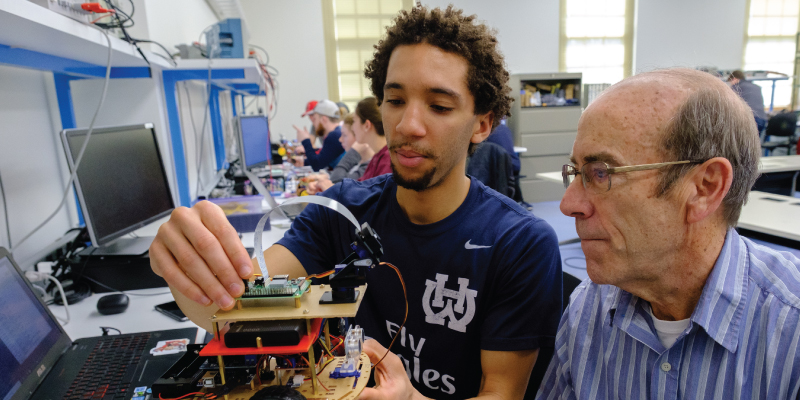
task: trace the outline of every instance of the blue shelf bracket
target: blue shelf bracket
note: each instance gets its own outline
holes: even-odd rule
[[[186,80],[195,80],[206,81],[208,77],[208,69],[197,69],[193,70],[162,70],[162,76],[164,87],[164,94],[172,146],[176,181],[180,205],[190,207],[193,201],[189,191],[188,171],[186,163],[185,148],[183,143],[180,119],[180,111],[177,100],[177,83]],[[221,120],[219,113],[219,106],[218,87],[214,93],[215,86],[212,86],[212,93],[209,104],[214,103],[210,111],[212,130],[214,134],[217,168],[226,163]],[[211,72],[211,80],[232,79],[245,79],[245,73],[244,69],[218,69]],[[217,140],[222,140],[223,145],[217,145]],[[219,131],[219,138],[216,136]]]
[[[226,158],[226,152],[224,140],[224,135],[222,125],[222,120],[220,112],[220,102],[219,95],[222,90],[214,85],[212,85],[210,93],[209,105],[209,112],[216,159],[216,169],[219,170],[225,168]]]
[[[81,78],[55,72],[53,74],[59,111],[62,127],[62,129],[73,129],[77,127],[74,111],[71,93],[70,82],[74,80],[83,79]],[[75,202],[77,210],[78,221],[80,226],[84,226],[85,223],[77,193],[77,191],[74,191]]]
[[[237,115],[237,103],[236,99],[240,96],[232,92],[231,94],[232,112],[234,117],[238,116]]]

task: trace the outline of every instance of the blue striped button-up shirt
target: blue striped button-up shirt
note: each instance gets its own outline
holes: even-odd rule
[[[613,286],[596,284],[587,279],[573,292],[569,306],[560,322],[554,355],[536,399],[796,399],[800,385],[800,357],[798,351],[800,333],[800,259],[789,253],[776,251],[756,244],[729,229],[725,242],[687,327],[671,348],[667,349],[660,342],[644,300]]]

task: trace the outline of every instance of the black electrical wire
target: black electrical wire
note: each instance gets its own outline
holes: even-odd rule
[[[119,13],[126,17],[124,21],[117,17],[116,18],[117,23],[95,23],[95,25],[100,27],[104,29],[124,28],[129,28],[134,26],[134,22],[132,18],[135,12],[135,6],[132,0],[128,0],[131,6],[131,10],[129,14],[125,12],[118,6],[114,4],[110,0],[105,2],[110,9],[114,10],[115,14]],[[129,22],[131,23],[128,25],[124,25]]]
[[[149,40],[133,39],[136,43],[151,43],[156,45],[163,49],[173,64],[173,65],[177,67],[177,62],[174,57],[172,53],[171,53],[161,44],[157,42]]]
[[[120,330],[116,328],[110,327],[102,327],[101,325],[100,329],[102,330],[102,336],[109,336],[109,331],[112,331],[110,330],[116,331],[118,335],[121,335],[122,334]]]
[[[5,190],[3,184],[2,178],[0,175],[0,194],[2,195],[3,209],[5,218],[5,222],[8,244],[9,249],[13,248],[11,236],[10,225],[10,221],[8,215],[8,211],[7,202],[5,194]]]
[[[83,300],[91,295],[91,289],[87,283],[81,281],[81,277],[92,255],[96,248],[93,248],[90,252],[85,258],[86,258],[82,265],[80,272],[77,274],[73,273],[67,274],[63,274],[58,278],[62,283],[68,279],[71,279],[71,283],[64,288],[65,291],[72,291],[67,296],[67,304],[74,304]],[[59,297],[53,296],[54,298],[53,303],[59,305],[63,305],[61,300]],[[48,291],[53,289],[49,286],[48,287]],[[79,241],[77,237],[75,241]]]

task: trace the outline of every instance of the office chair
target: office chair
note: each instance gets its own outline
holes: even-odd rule
[[[552,358],[554,354],[554,346],[550,345],[545,345],[540,347],[538,356],[530,377],[524,398],[524,400],[533,400],[536,395]],[[582,281],[578,278],[566,272],[562,272],[562,315],[569,302],[570,295]]]
[[[515,183],[512,164],[511,157],[502,146],[489,142],[485,142],[480,144],[473,155],[468,158],[466,169],[467,174],[477,179],[490,188],[513,199],[515,194]]]
[[[761,145],[765,156],[771,155],[776,148],[786,148],[787,154],[791,154],[792,147],[797,145],[796,128],[798,117],[795,112],[786,112],[784,111],[769,118],[763,139]],[[773,137],[780,138],[773,141]]]

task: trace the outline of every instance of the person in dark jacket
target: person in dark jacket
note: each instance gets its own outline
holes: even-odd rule
[[[514,150],[513,136],[512,132],[505,123],[505,121],[501,121],[486,140],[486,142],[494,143],[501,146],[510,155],[514,176],[519,175],[521,167],[519,156]]]
[[[759,133],[762,132],[766,125],[767,121],[767,116],[765,110],[763,96],[761,87],[747,80],[744,74],[741,70],[734,70],[729,76],[727,80],[732,89],[746,102],[753,112]]]
[[[339,141],[341,133],[339,122],[340,118],[339,107],[329,99],[318,102],[314,109],[303,115],[308,115],[312,122],[316,135],[322,139],[322,146],[318,151],[313,148],[310,133],[304,128],[293,127],[297,130],[297,140],[303,145],[296,148],[297,154],[305,154],[305,159],[295,158],[295,164],[299,166],[308,165],[315,171],[326,168],[334,168],[338,163],[345,150]]]

